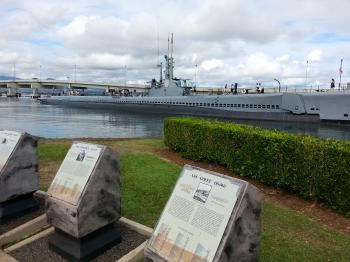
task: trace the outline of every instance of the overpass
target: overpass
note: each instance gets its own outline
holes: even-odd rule
[[[107,92],[116,91],[127,89],[131,92],[144,92],[147,88],[145,84],[124,84],[116,83],[94,82],[73,81],[55,80],[41,80],[37,79],[23,80],[19,80],[0,80],[0,88],[7,88],[7,96],[13,96],[18,93],[18,88],[28,88],[32,89],[33,95],[37,95],[40,88],[56,89],[60,89],[68,88],[69,90],[80,89],[94,88],[95,89],[102,89]]]

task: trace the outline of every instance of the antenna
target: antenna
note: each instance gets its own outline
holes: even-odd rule
[[[168,33],[168,52],[167,53],[169,58],[169,31]]]
[[[158,24],[158,20],[156,21],[157,23],[156,22],[157,36],[157,55],[158,65],[160,62],[160,57],[159,59],[160,54],[159,45],[159,31]]]
[[[171,58],[173,58],[173,32],[171,35]]]

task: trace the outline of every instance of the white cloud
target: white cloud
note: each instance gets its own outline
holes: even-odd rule
[[[254,53],[256,54],[249,55],[241,66],[240,71],[241,74],[245,76],[258,76],[271,75],[271,76],[275,75],[279,73],[280,67],[279,63],[276,62],[269,58],[266,54],[262,53]]]
[[[307,59],[308,60],[313,62],[320,61],[322,53],[322,50],[320,49],[317,49],[313,50],[308,54]]]
[[[285,54],[287,55],[283,55],[276,58],[276,61],[280,62],[289,60],[290,56],[291,55]]]
[[[69,39],[78,37],[84,34],[86,30],[86,24],[90,21],[94,19],[94,17],[78,16],[74,18],[72,22],[71,22],[66,26],[60,29],[57,35],[63,39]]]
[[[207,41],[222,41],[238,39],[262,43],[271,41],[277,37],[281,32],[281,28],[274,18],[260,11],[254,0],[241,1],[237,0],[226,0],[216,1],[206,0],[201,2],[196,11],[184,16],[179,22],[178,32],[183,32],[187,38],[196,38]]]
[[[23,0],[14,1],[2,0],[0,11],[1,18],[0,25],[0,74],[8,74],[12,61],[16,60],[18,72],[27,77],[38,71],[38,65],[42,64],[43,74],[52,77],[63,78],[71,74],[75,64],[79,65],[79,77],[88,80],[121,81],[124,74],[120,68],[128,65],[128,81],[143,81],[159,75],[155,65],[158,61],[157,32],[159,36],[159,50],[161,55],[166,52],[168,32],[175,31],[175,44],[174,48],[176,76],[194,78],[194,65],[198,63],[198,80],[205,85],[219,85],[231,81],[248,84],[252,84],[258,79],[274,85],[273,78],[278,77],[284,83],[290,85],[302,84],[305,74],[305,61],[310,59],[310,82],[328,85],[329,79],[337,75],[340,58],[344,58],[344,81],[349,81],[350,41],[346,40],[349,35],[347,26],[350,21],[347,11],[350,7],[350,2],[346,0],[312,0],[297,2],[290,0],[283,1],[271,0],[262,1],[252,0],[243,1],[235,0],[182,0],[170,1],[152,0],[148,1],[104,0],[97,2],[93,0],[53,0],[49,1]],[[332,42],[322,41],[322,35],[334,35]],[[343,41],[337,41],[337,36],[343,36]]]
[[[224,62],[222,60],[216,59],[209,59],[211,60],[207,60],[203,61],[200,65],[200,69],[201,68],[208,71],[211,70],[222,68],[224,66]]]
[[[1,63],[11,64],[15,62],[19,57],[18,53],[14,52],[4,52],[0,51],[0,59]]]
[[[133,61],[129,55],[115,55],[107,53],[93,53],[86,56],[78,56],[70,58],[62,58],[57,60],[57,63],[62,65],[62,67],[67,67],[73,65],[77,65],[81,68],[108,69],[112,69],[124,67],[126,65],[132,65],[136,61]]]

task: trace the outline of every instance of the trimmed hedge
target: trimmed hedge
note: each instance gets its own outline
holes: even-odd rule
[[[261,128],[198,118],[175,118],[166,118],[164,125],[164,139],[166,146],[179,153],[184,157],[194,160],[212,162],[226,166],[240,176],[258,180],[266,184],[294,192],[305,198],[318,200],[345,214],[350,216],[350,143],[346,142],[301,135],[296,135],[274,130],[266,130]]]

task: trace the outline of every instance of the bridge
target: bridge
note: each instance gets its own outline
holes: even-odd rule
[[[38,89],[46,88],[47,89],[63,89],[67,88],[68,90],[94,88],[95,89],[102,89],[108,92],[113,92],[122,90],[127,89],[131,92],[144,92],[147,88],[145,84],[124,84],[116,83],[94,82],[73,81],[55,80],[41,80],[37,79],[23,80],[0,80],[0,88],[7,89],[7,96],[14,96],[18,95],[18,88],[28,88],[32,89],[33,96],[38,95]]]

